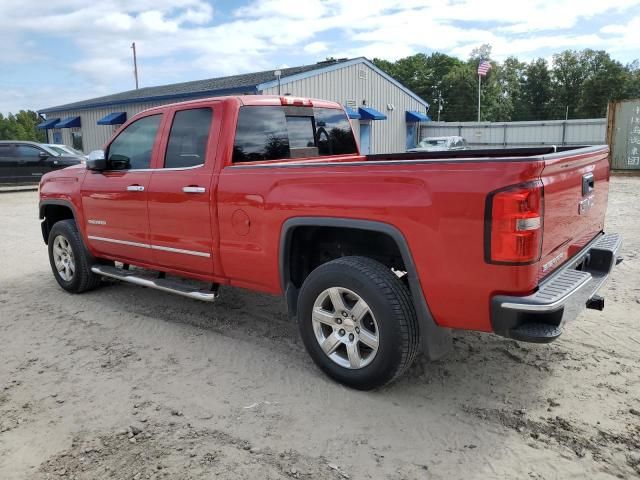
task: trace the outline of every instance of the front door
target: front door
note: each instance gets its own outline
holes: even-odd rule
[[[162,115],[156,114],[141,118],[130,124],[111,142],[105,153],[107,160],[107,170],[102,172],[88,171],[81,189],[88,241],[97,254],[124,260],[132,260],[144,263],[153,264],[153,255],[149,241],[149,227],[147,205],[149,184],[151,177],[150,166],[160,138],[159,133]]]
[[[63,143],[62,138],[62,132],[58,130],[53,132],[53,144],[61,144]]]
[[[371,126],[370,123],[360,122],[360,146],[361,154],[366,155],[370,154],[370,130]]]
[[[44,157],[40,154],[47,154],[42,150],[32,145],[24,144],[16,144],[15,151],[16,157],[18,164],[18,170],[23,178],[23,181],[32,182],[39,182],[41,177],[47,172],[52,170],[52,163],[53,159],[50,160],[46,155]]]
[[[158,158],[158,168],[153,170],[149,191],[150,242],[158,265],[180,271],[205,275],[214,273],[213,253],[212,220],[215,204],[213,173],[219,121],[214,122],[214,111],[211,107],[175,110],[167,142],[160,149],[166,153]]]

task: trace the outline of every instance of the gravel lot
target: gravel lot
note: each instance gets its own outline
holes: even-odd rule
[[[107,479],[185,478],[336,479],[637,478],[640,474],[640,331],[640,177],[613,177],[607,228],[624,234],[624,260],[603,290],[607,303],[605,312],[585,311],[559,341],[547,346],[521,344],[491,335],[461,332],[455,335],[454,352],[442,361],[430,362],[421,358],[402,379],[381,391],[365,393],[348,390],[324,377],[308,358],[298,337],[296,325],[287,319],[282,299],[226,288],[214,306],[142,288],[112,282],[88,294],[72,296],[59,289],[51,274],[37,218],[37,192],[0,194],[1,250],[0,279],[0,479],[34,478]]]

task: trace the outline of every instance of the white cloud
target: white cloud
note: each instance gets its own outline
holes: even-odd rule
[[[317,54],[326,51],[328,48],[326,43],[324,42],[316,41],[318,42],[313,42],[308,44],[304,47],[304,51],[311,54]]]
[[[27,44],[30,37],[47,35],[52,43],[61,39],[75,45],[74,61],[68,62],[68,75],[77,77],[77,82],[59,95],[53,95],[44,103],[40,94],[48,79],[40,79],[41,85],[33,88],[28,106],[39,107],[89,97],[97,91],[108,93],[132,86],[131,43],[136,41],[142,86],[273,68],[284,62],[298,64],[301,57],[311,62],[319,55],[380,57],[392,60],[419,52],[438,50],[465,58],[475,46],[485,43],[492,44],[494,57],[499,60],[511,55],[528,59],[566,48],[605,48],[626,58],[635,57],[640,40],[640,8],[637,0],[533,0],[526,2],[503,0],[376,0],[361,1],[327,0],[254,0],[218,20],[208,0],[105,0],[89,3],[83,0],[0,0],[0,26],[3,48],[0,69],[8,69],[10,63],[42,60],[43,49]],[[626,13],[631,20],[606,26],[598,31],[586,31],[583,23],[612,13]],[[79,84],[92,86],[79,90]],[[0,78],[0,87],[7,84]]]

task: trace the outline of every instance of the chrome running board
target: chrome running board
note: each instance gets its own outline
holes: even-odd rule
[[[202,301],[212,302],[216,300],[218,296],[217,291],[204,289],[196,290],[191,286],[162,278],[148,278],[141,275],[139,271],[126,270],[106,265],[94,265],[91,269],[92,272],[98,275],[119,280],[133,284],[163,291]]]

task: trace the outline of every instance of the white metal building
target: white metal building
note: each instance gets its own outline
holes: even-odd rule
[[[38,127],[47,130],[48,143],[63,143],[88,152],[102,147],[120,125],[137,113],[150,107],[193,99],[236,94],[276,94],[326,99],[345,105],[364,153],[380,153],[403,152],[407,148],[415,145],[419,121],[428,121],[428,103],[378,68],[366,58],[361,58],[332,60],[310,65],[267,71],[139,89],[40,110],[44,120]]]

